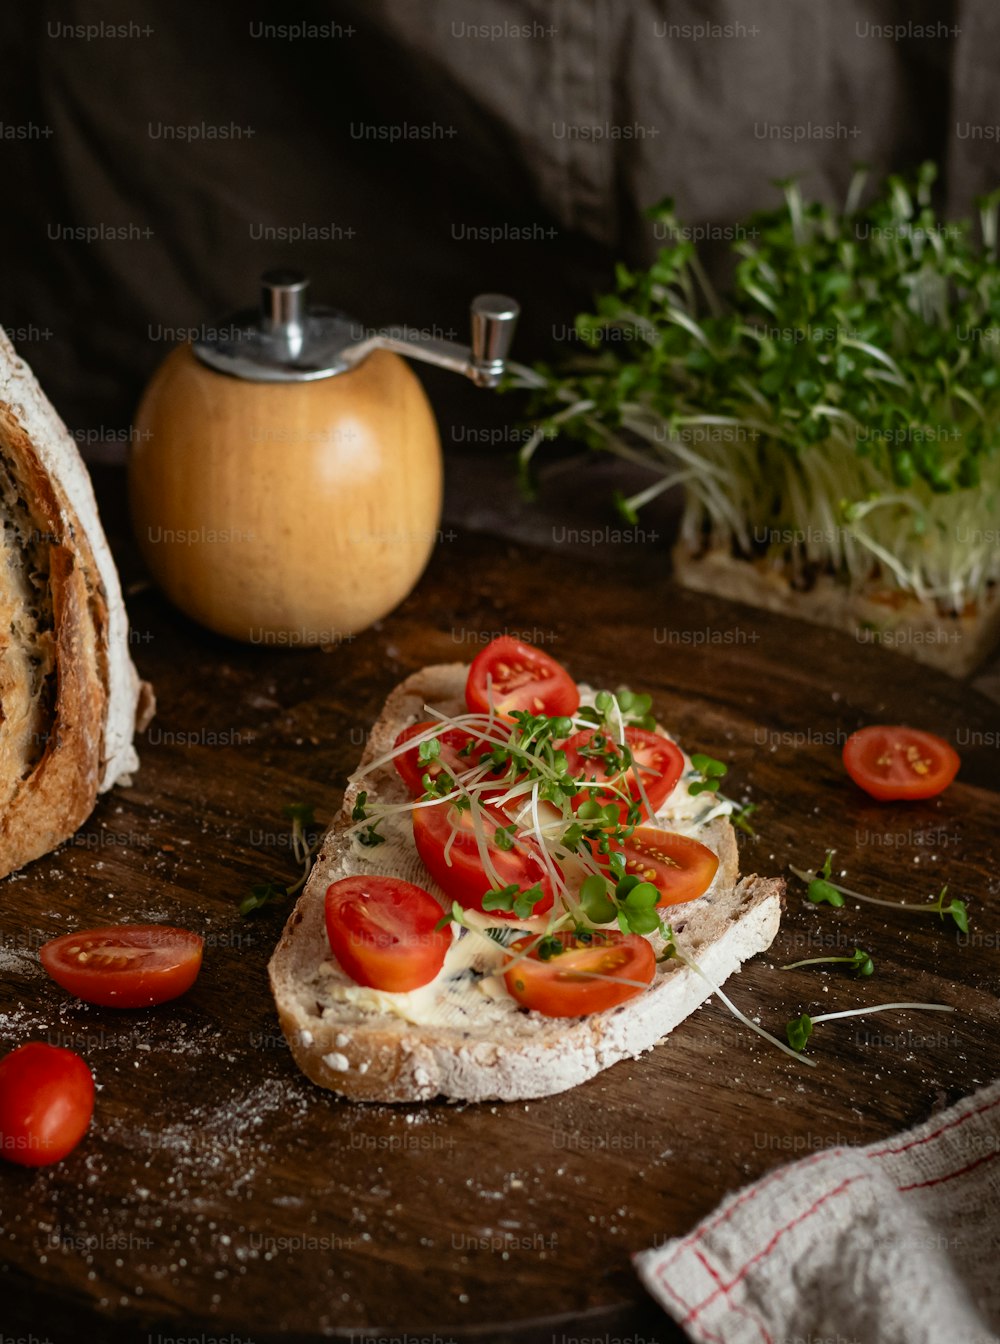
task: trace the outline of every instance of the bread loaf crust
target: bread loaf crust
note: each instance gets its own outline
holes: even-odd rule
[[[6,876],[69,838],[90,815],[99,792],[126,776],[138,765],[132,742],[141,686],[128,652],[128,629],[117,575],[100,525],[88,475],[74,443],[31,374],[0,331],[0,459],[13,487],[4,506],[5,545],[2,552],[6,572],[0,572],[0,600],[11,619],[0,635],[0,877]]]
[[[660,975],[648,991],[609,1011],[577,1019],[549,1019],[529,1037],[505,1031],[499,1040],[454,1028],[422,1027],[382,1014],[360,1023],[317,1002],[312,984],[317,966],[330,955],[325,926],[324,897],[328,884],[343,875],[339,865],[350,843],[351,813],[358,791],[373,784],[360,776],[371,763],[390,750],[401,728],[424,717],[423,706],[430,703],[448,712],[461,710],[467,667],[458,663],[424,668],[394,689],[370,735],[360,766],[349,782],[341,811],[326,838],[309,879],[289,919],[268,968],[281,1027],[299,1068],[316,1084],[357,1100],[404,1102],[444,1097],[452,1101],[519,1100],[553,1094],[578,1084],[621,1059],[632,1058],[649,1049],[713,992],[704,980],[678,963]],[[738,856],[732,824],[721,818],[711,824],[711,840],[720,857],[717,907],[708,914],[697,958],[708,976],[719,983],[748,957],[768,946],[778,931],[784,883],[752,876],[737,882]],[[378,778],[390,795],[397,788],[391,763]]]

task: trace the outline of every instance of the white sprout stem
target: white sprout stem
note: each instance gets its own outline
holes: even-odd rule
[[[848,957],[825,957],[801,960],[794,963],[786,964],[779,968],[781,970],[787,970],[800,968],[806,966],[825,964],[853,963],[858,959],[854,956]]]
[[[538,842],[537,847],[545,870],[553,887],[561,899],[565,897],[568,887],[545,843],[545,839],[538,810],[538,786],[537,781],[532,785],[531,794],[531,813],[533,833]]]
[[[616,695],[612,694],[610,696],[614,717],[616,721],[617,731],[616,743],[620,746],[626,745],[624,720],[619,702]]]
[[[735,1017],[754,1032],[771,1043],[787,1055],[811,1067],[816,1067],[816,1063],[777,1038],[746,1016],[711,979],[693,959],[687,957],[674,942],[673,946],[676,954],[683,964],[695,972],[712,990]]]
[[[820,1022],[893,1010],[917,1010],[947,1012],[952,1012],[956,1011],[953,1005],[947,1005],[923,1003],[898,1002],[841,1011],[810,1017],[814,1025]]]
[[[1000,553],[989,542],[989,528],[983,525],[983,495],[997,496],[995,484],[986,480],[978,491],[961,490],[940,497],[921,481],[912,486],[912,514],[890,504],[898,494],[888,450],[859,454],[855,445],[862,428],[852,416],[833,405],[821,404],[831,423],[828,442],[806,451],[781,452],[781,444],[797,445],[792,427],[771,416],[772,406],[748,381],[737,379],[749,405],[762,414],[728,418],[756,433],[756,448],[773,458],[768,468],[781,478],[780,496],[794,512],[786,519],[807,535],[805,542],[795,538],[788,546],[793,569],[801,555],[830,568],[834,575],[862,589],[881,573],[919,601],[945,604],[949,611],[961,612],[1000,579]],[[699,417],[666,416],[638,399],[621,403],[621,428],[645,440],[651,451],[638,453],[626,440],[591,416],[582,417],[611,453],[666,476],[680,461],[698,473],[687,482],[681,533],[684,539],[697,544],[707,531],[711,545],[725,548],[734,541],[748,554],[750,530],[761,511],[752,487],[765,469],[747,446],[726,444],[689,444],[676,437],[676,427]],[[876,347],[852,343],[883,367],[865,370],[868,380],[906,385],[890,357]],[[850,525],[839,514],[839,501],[849,499],[863,507]],[[977,400],[957,385],[949,393],[979,416]],[[960,527],[972,535],[960,546],[953,542]],[[553,388],[559,401],[574,400],[575,393]],[[859,520],[874,509],[879,513],[862,528]],[[955,363],[955,375],[969,356],[966,350]]]
[[[517,387],[540,388],[546,385],[547,379],[532,368],[515,361],[508,361],[506,368],[513,386]]]
[[[477,846],[481,864],[485,875],[495,889],[503,888],[504,884],[492,861],[487,843],[481,815],[482,809],[476,800],[472,800],[470,808],[470,817],[474,839]],[[453,832],[459,828],[453,828]]]

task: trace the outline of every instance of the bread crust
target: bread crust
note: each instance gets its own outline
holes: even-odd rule
[[[370,1015],[364,1020],[318,1001],[315,979],[318,966],[329,957],[323,901],[328,884],[343,875],[342,862],[350,846],[351,812],[360,787],[371,788],[373,780],[360,778],[369,765],[390,750],[401,728],[423,717],[426,702],[455,712],[461,708],[467,666],[459,663],[423,668],[394,689],[371,733],[359,767],[349,781],[342,808],[326,838],[304,890],[290,916],[268,967],[281,1028],[299,1067],[315,1084],[360,1101],[407,1102],[444,1097],[452,1101],[520,1100],[557,1093],[578,1084],[621,1059],[632,1058],[649,1049],[713,992],[703,979],[678,962],[665,963],[651,989],[613,1010],[577,1019],[546,1019],[520,1011],[512,1028],[497,1032],[476,1024],[419,1026],[388,1014]],[[738,859],[734,830],[728,821],[719,817],[704,837],[720,855],[720,869],[708,894],[685,908],[675,925],[693,938],[699,964],[717,984],[751,955],[767,947],[778,931],[783,893],[783,881],[752,876],[737,881]],[[402,800],[403,792],[391,765],[378,775],[380,797]]]
[[[0,635],[0,871],[1,878],[43,855],[72,835],[89,816],[99,792],[126,776],[138,763],[131,743],[141,685],[128,653],[127,624],[116,573],[100,526],[87,472],[73,442],[31,374],[0,331],[0,450],[32,548],[22,566],[44,568],[44,576],[29,575],[20,596],[12,592],[13,575],[0,575],[5,609],[17,617]],[[3,552],[10,565],[22,552],[17,542]]]

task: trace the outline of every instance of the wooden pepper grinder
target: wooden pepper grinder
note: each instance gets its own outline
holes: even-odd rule
[[[471,304],[471,348],[410,333],[366,332],[338,310],[306,306],[307,278],[284,269],[263,275],[260,312],[241,312],[194,344],[176,348],[155,373],[140,402],[129,466],[130,507],[138,542],[152,575],[177,607],[210,629],[243,641],[289,646],[337,643],[388,613],[411,591],[428,561],[439,527],[442,493],[442,458],[435,418],[420,383],[400,354],[468,375],[479,386],[494,387],[502,376],[519,309],[516,302],[502,295],[480,295]]]

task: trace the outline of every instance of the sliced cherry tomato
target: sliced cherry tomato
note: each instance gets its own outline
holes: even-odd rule
[[[626,743],[634,760],[627,772],[623,772],[621,749],[603,730],[586,729],[570,737],[563,745],[567,758],[567,771],[575,777],[624,788],[632,799],[643,804],[637,778],[641,780],[650,807],[641,806],[641,816],[648,820],[673,791],[684,770],[684,755],[672,741],[661,735],[635,727],[626,727],[625,732]],[[629,805],[604,789],[584,789],[572,800],[575,808],[585,801],[594,800],[603,806],[615,801],[624,820]]]
[[[565,949],[543,961],[538,947],[504,973],[508,991],[523,1006],[551,1017],[574,1017],[607,1010],[638,995],[654,979],[656,963],[654,951],[648,940],[637,934],[624,935],[615,931],[594,931],[588,938],[569,931],[561,931],[546,939],[544,950],[551,953],[553,937]],[[511,944],[510,951],[516,953],[531,945],[532,939],[526,937]]]
[[[843,745],[843,761],[849,775],[860,788],[879,800],[921,799],[936,796],[951,784],[960,767],[960,758],[950,744],[933,734],[903,726],[871,725],[852,734]]]
[[[494,706],[498,715],[509,716],[517,710],[548,716],[568,716],[575,713],[580,703],[577,685],[563,667],[546,653],[512,637],[503,636],[494,640],[481,651],[471,664],[466,686],[466,702],[470,711],[486,713],[490,710],[486,684],[489,677]]]
[[[697,898],[707,890],[720,866],[718,856],[705,845],[691,837],[651,827],[640,827],[620,846],[625,858],[625,875],[637,877],[656,886],[660,894],[657,907],[680,904]],[[598,856],[602,866],[607,862],[606,856]]]
[[[427,984],[439,973],[453,938],[447,928],[436,928],[442,916],[441,904],[424,888],[395,877],[379,876],[353,876],[334,883],[326,890],[325,919],[330,946],[342,968],[359,984],[390,992],[406,992]]]
[[[412,796],[416,797],[424,794],[423,777],[428,774],[435,780],[445,770],[454,778],[479,765],[482,757],[489,754],[489,747],[479,739],[461,729],[455,728],[438,732],[436,740],[441,743],[438,755],[425,765],[418,760],[419,745],[394,757],[395,768]],[[403,730],[396,739],[395,746],[398,747],[429,730],[442,728],[438,722],[424,721]]]
[[[448,897],[468,909],[483,911],[482,897],[496,885],[484,869],[470,809],[460,810],[447,801],[413,809],[413,826],[416,848],[431,875]],[[533,908],[533,914],[543,914],[553,905],[553,893],[549,876],[536,847],[529,839],[514,839],[511,848],[503,849],[494,842],[497,829],[507,829],[511,824],[506,815],[487,806],[480,809],[484,840],[490,860],[503,886],[514,885],[523,890],[540,885],[543,895]],[[488,913],[500,919],[515,917],[512,912],[497,910]]]
[[[86,1132],[92,1117],[94,1101],[94,1079],[85,1061],[74,1052],[42,1042],[29,1042],[0,1059],[0,1156],[24,1166],[37,1167],[58,1162],[74,1149]]]
[[[109,1007],[138,1008],[162,1003],[185,993],[196,980],[202,962],[203,938],[188,930],[157,924],[127,924],[80,931],[53,939],[40,948],[41,963],[52,979],[71,994],[87,1002]]]

